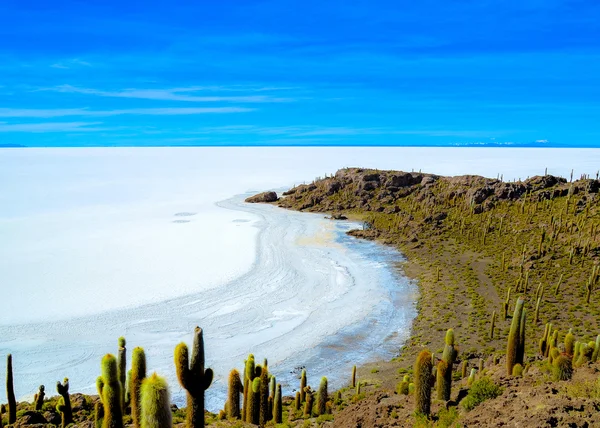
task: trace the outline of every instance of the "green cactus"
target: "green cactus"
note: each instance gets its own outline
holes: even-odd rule
[[[276,390],[274,398],[273,411],[273,419],[276,424],[282,424],[282,414],[283,416],[282,407],[282,389],[281,384],[276,384]]]
[[[576,341],[574,345],[574,348],[572,362],[574,366],[577,360],[578,360],[581,346],[581,343],[578,341]]]
[[[296,411],[300,410],[301,406],[301,396],[300,391],[296,391],[294,403],[294,407]]]
[[[522,377],[523,373],[523,366],[520,364],[518,363],[513,366],[512,376],[517,377]]]
[[[149,377],[145,378],[142,382],[140,390],[141,428],[168,428],[172,427],[172,418],[169,389],[166,380],[154,373]]]
[[[68,378],[64,378],[62,385],[61,382],[57,382],[57,392],[61,395],[62,399],[57,407],[57,409],[61,414],[63,422],[63,426],[65,427],[73,422],[73,418],[71,405],[69,391],[69,382]]]
[[[437,398],[440,400],[447,401],[450,399],[451,389],[451,374],[452,376],[451,366],[444,360],[439,360],[437,367],[436,385],[437,393]]]
[[[600,335],[598,335],[594,344],[594,350],[593,352],[591,361],[594,362],[594,363],[598,361],[599,356],[600,352]]]
[[[126,341],[124,337],[119,337],[118,342],[118,377],[121,384],[121,405],[123,414],[125,414],[125,410],[126,408],[125,404],[126,382],[126,374],[127,370],[126,368],[127,364],[126,355]]]
[[[508,377],[512,375],[513,368],[515,364],[523,364],[523,358],[521,354],[521,332],[522,334],[521,326],[522,316],[524,312],[523,305],[524,307],[524,301],[520,296],[516,302],[507,344],[506,360]],[[523,327],[523,333],[524,331],[524,325]]]
[[[43,404],[45,395],[45,386],[40,384],[38,392],[34,396],[34,407],[36,411],[41,411],[42,409]]]
[[[410,379],[408,375],[405,375],[402,381],[397,384],[396,390],[397,394],[404,395],[408,395],[409,393],[409,389]]]
[[[351,387],[354,388],[355,388],[356,384],[356,365],[354,365],[352,369],[352,378]]]
[[[594,349],[593,344],[594,346],[594,342],[592,342],[590,347],[590,344],[583,343],[580,345],[579,354],[575,364],[576,367],[580,367],[586,364],[591,361]]]
[[[267,366],[263,366],[260,377],[261,382],[260,387],[259,421],[259,426],[264,426],[271,419],[269,416],[269,377],[268,370]]]
[[[541,296],[537,298],[537,301],[534,314],[534,323],[537,324],[539,317],[539,310],[541,302],[542,297]]]
[[[444,350],[442,355],[442,359],[452,365],[456,359],[458,353],[455,346],[455,337],[453,329],[448,329],[446,333],[445,340],[445,345]]]
[[[307,373],[305,369],[303,369],[301,375],[300,387],[301,401],[305,403],[306,398],[306,394],[305,389],[307,385]]]
[[[573,367],[571,357],[563,354],[556,357],[553,361],[552,366],[552,370],[553,376],[556,381],[566,380],[570,380],[572,376],[573,372]]]
[[[97,384],[98,392],[104,407],[104,415],[102,428],[123,428],[121,402],[120,383],[118,377],[117,360],[112,354],[108,354],[103,357],[101,364],[101,375],[97,380]]]
[[[475,376],[477,372],[478,371],[474,368],[472,368],[469,376],[467,380],[467,385],[470,386],[472,385],[475,380]]]
[[[559,293],[559,289],[563,279],[563,274],[561,274],[559,280],[556,285],[554,293],[556,297]]]
[[[328,392],[328,382],[326,377],[322,377],[319,388],[318,392],[317,401],[317,414],[322,415],[326,414],[327,410]]]
[[[103,405],[101,401],[97,401],[95,404],[94,409],[94,424],[95,428],[102,428],[103,424],[104,414],[104,409]]]
[[[356,385],[356,389],[355,390],[356,394],[354,395],[359,396],[361,392],[361,383],[359,380]]]
[[[490,340],[493,340],[494,336],[495,323],[496,317],[496,311],[493,311],[492,316],[490,330]]]
[[[565,353],[570,356],[573,356],[574,350],[574,348],[575,338],[572,332],[572,328],[571,328],[565,337],[564,342],[565,349]]]
[[[462,362],[461,374],[461,378],[463,378],[467,377],[468,361],[469,360],[464,359]]]
[[[415,398],[415,412],[429,416],[431,403],[431,384],[432,370],[433,366],[431,353],[426,350],[421,351],[416,360],[414,368]]]
[[[16,422],[16,418],[17,408],[13,382],[12,358],[12,354],[7,354],[7,372],[6,385],[7,389],[8,411],[8,420],[9,424],[13,424]]]
[[[232,419],[240,419],[241,415],[240,410],[240,395],[242,392],[243,387],[238,370],[234,369],[230,372],[229,376],[228,395],[227,416]]]
[[[312,416],[312,412],[314,401],[313,391],[309,389],[311,388],[306,386],[305,391],[305,399],[304,416],[306,417],[310,417]]]
[[[174,357],[177,376],[180,384],[187,392],[187,402],[186,423],[188,428],[204,428],[205,424],[204,397],[205,390],[209,388],[213,378],[213,371],[209,368],[205,370],[203,335],[201,328],[196,327],[194,331],[194,341],[191,359],[191,362],[188,357],[188,348],[186,344],[182,342],[175,349],[175,353]]]
[[[248,401],[250,393],[251,384],[255,376],[255,362],[253,354],[249,354],[248,359],[245,361],[244,368],[243,404],[242,411],[242,419],[247,422],[249,417],[248,414],[249,403]]]
[[[132,421],[135,428],[140,428],[141,424],[140,390],[142,383],[146,376],[146,361],[144,349],[140,347],[135,347],[132,352],[130,383],[130,397]]]
[[[259,424],[260,410],[260,393],[261,381],[260,377],[257,377],[252,381],[248,397],[248,411],[247,416],[248,418],[246,422],[257,425]]]

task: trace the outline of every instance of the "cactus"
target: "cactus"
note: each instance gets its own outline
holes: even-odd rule
[[[565,349],[565,353],[569,355],[569,356],[573,356],[574,350],[574,346],[575,338],[572,332],[572,328],[571,328],[565,337],[564,342]]]
[[[276,424],[278,424],[282,423],[282,389],[281,384],[277,384],[276,386],[276,390],[274,398],[273,411],[273,419]]]
[[[303,369],[301,375],[300,387],[301,401],[305,403],[306,398],[306,394],[305,389],[307,385],[307,374],[305,369]]]
[[[522,365],[517,363],[513,367],[512,376],[517,377],[522,377],[523,373],[523,367]]]
[[[102,428],[123,428],[121,402],[120,383],[118,379],[117,366],[117,360],[112,354],[108,354],[103,357],[101,364],[101,375],[97,380],[97,386],[99,395],[104,407],[104,415]]]
[[[73,422],[73,418],[71,405],[69,393],[69,382],[68,378],[64,378],[62,385],[61,382],[57,382],[57,391],[61,396],[62,399],[57,407],[57,409],[61,414],[64,428],[68,425]]]
[[[475,379],[475,377],[477,370],[474,368],[472,368],[469,376],[467,380],[467,385],[470,386],[471,386]]]
[[[552,367],[553,376],[555,381],[564,380],[570,380],[572,376],[573,372],[572,360],[569,356],[562,354],[557,357],[553,360]]]
[[[130,378],[130,397],[132,421],[135,428],[140,428],[141,407],[140,406],[140,390],[142,383],[146,376],[146,361],[144,349],[140,347],[133,348],[131,364],[132,366]]]
[[[507,344],[507,350],[506,354],[507,358],[507,372],[508,376],[512,375],[514,365],[518,363],[522,364],[522,356],[520,355],[521,343],[521,324],[523,312],[524,301],[520,296],[516,303]]]
[[[576,341],[574,345],[573,357],[572,358],[572,362],[575,366],[575,363],[579,357],[579,355],[581,344],[579,341]]]
[[[126,408],[125,404],[126,382],[126,371],[127,373],[126,364],[126,341],[124,337],[119,337],[118,342],[118,377],[121,384],[121,405],[123,414],[125,414],[125,410]]]
[[[261,382],[260,387],[260,402],[259,425],[263,426],[271,419],[269,416],[269,377],[268,370],[267,366],[263,366],[260,378]]]
[[[429,415],[431,402],[431,384],[432,370],[433,366],[431,353],[424,349],[417,357],[414,368],[415,384],[415,411],[420,414]]]
[[[600,351],[600,336],[599,334],[596,338],[596,340],[594,346],[594,350],[592,356],[592,362],[597,362],[599,357]]]
[[[352,380],[351,387],[354,388],[356,387],[356,365],[354,365],[352,369]]]
[[[95,404],[94,409],[94,424],[95,428],[102,428],[103,424],[104,414],[104,410],[103,405],[101,401],[97,401]]]
[[[507,290],[507,296],[505,301],[503,305],[503,317],[505,321],[508,317],[509,307],[511,291],[511,290],[510,286]]]
[[[494,336],[495,323],[496,317],[496,311],[493,311],[492,316],[490,330],[490,340],[493,340]]]
[[[469,361],[465,359],[462,363],[461,374],[461,378],[463,378],[467,377],[468,362]]]
[[[579,355],[576,361],[575,366],[578,367],[582,366],[591,361],[594,349],[593,345],[594,345],[593,341],[591,344],[582,343],[580,346]]]
[[[534,314],[534,324],[537,324],[539,317],[539,310],[541,302],[542,297],[541,296],[537,298],[537,301]]]
[[[37,411],[41,411],[42,409],[43,404],[45,395],[45,388],[44,384],[39,386],[39,391],[34,396],[34,402],[35,410]]]
[[[357,382],[356,388],[355,393],[356,391],[356,396],[359,396],[361,392],[361,382],[359,382],[361,381]]]
[[[305,400],[304,415],[306,417],[311,417],[312,415],[312,411],[314,400],[313,392],[310,389],[310,387],[307,387],[305,392],[305,396],[306,402]]]
[[[166,380],[154,373],[149,377],[145,378],[142,382],[140,390],[141,428],[167,428],[172,427],[172,418],[169,389]]]
[[[322,377],[319,388],[318,392],[317,401],[317,414],[320,415],[326,414],[327,410],[328,392],[328,382],[326,377]]]
[[[241,415],[240,410],[240,396],[243,388],[238,370],[234,369],[229,373],[228,397],[227,416],[232,419],[240,419]]]
[[[439,360],[437,367],[436,385],[437,393],[437,398],[440,400],[447,401],[450,399],[451,389],[451,366],[444,360]]]
[[[296,391],[294,403],[294,407],[296,411],[300,410],[301,406],[301,396],[300,391]]]
[[[559,292],[559,289],[563,279],[563,274],[561,274],[554,291],[555,296],[557,296]]]
[[[445,338],[445,345],[444,350],[441,358],[451,365],[453,364],[456,359],[458,353],[454,344],[455,342],[455,338],[454,334],[453,329],[448,329]]]
[[[6,386],[7,390],[8,410],[8,420],[9,424],[14,424],[16,421],[16,412],[17,414],[16,400],[14,390],[13,380],[12,359],[12,355],[8,353],[7,358],[7,371]]]
[[[255,376],[255,363],[253,354],[249,354],[248,358],[245,362],[244,373],[244,385],[243,390],[244,394],[243,397],[242,418],[244,421],[248,421],[249,396],[250,394],[251,384]]]
[[[174,356],[177,376],[180,384],[187,392],[187,406],[186,423],[188,428],[202,428],[205,426],[204,413],[204,391],[209,388],[213,378],[213,373],[210,368],[205,370],[204,361],[204,349],[202,328],[196,327],[194,331],[194,342],[191,360],[189,362],[188,353],[188,348],[186,344],[182,342],[176,347]]]
[[[260,377],[257,377],[252,381],[248,395],[248,403],[247,418],[246,422],[253,424],[258,425],[259,421],[260,413],[260,393],[261,381]]]

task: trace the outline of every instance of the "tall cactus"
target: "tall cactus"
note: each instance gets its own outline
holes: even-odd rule
[[[282,389],[281,384],[277,384],[276,387],[276,391],[274,399],[273,412],[273,419],[276,424],[278,424],[282,423]]]
[[[141,428],[168,428],[172,427],[172,417],[170,400],[170,396],[166,380],[155,373],[153,375],[143,380],[140,390]]]
[[[126,384],[126,377],[127,371],[126,364],[127,366],[126,354],[126,341],[124,337],[118,337],[118,377],[121,384],[121,405],[123,414],[125,414],[125,410],[126,408],[125,404]]]
[[[187,392],[187,428],[204,428],[205,424],[204,415],[204,391],[209,388],[213,378],[213,371],[209,368],[205,370],[203,335],[201,327],[196,327],[194,331],[194,342],[191,361],[188,358],[188,348],[186,344],[182,342],[176,347],[174,357],[177,376],[180,384]]]
[[[572,332],[572,328],[571,328],[565,337],[564,341],[565,349],[565,353],[572,357],[573,356],[574,348],[575,338]]]
[[[34,396],[34,402],[35,410],[37,411],[41,411],[42,409],[43,404],[45,395],[45,386],[40,384],[38,392]]]
[[[144,349],[140,347],[135,347],[132,352],[130,383],[130,397],[132,421],[135,428],[140,428],[141,426],[140,418],[141,414],[140,397],[140,389],[143,381],[146,377],[146,358]]]
[[[305,369],[303,369],[301,375],[300,387],[301,401],[304,402],[306,398],[306,393],[305,389],[307,385],[307,374]]]
[[[600,335],[597,335],[592,356],[592,362],[597,362],[600,354]]]
[[[238,370],[234,369],[229,373],[228,390],[228,399],[227,414],[228,418],[233,419],[240,419],[240,395],[242,391],[243,387]]]
[[[260,393],[261,381],[260,377],[256,377],[252,382],[250,386],[250,390],[248,394],[248,403],[247,418],[246,422],[253,424],[258,425],[259,421],[260,413]]]
[[[432,356],[430,352],[424,349],[417,357],[414,368],[415,377],[414,381],[415,385],[415,412],[429,416],[431,403],[431,381],[433,364],[432,363]]]
[[[520,354],[521,346],[521,332],[522,334],[521,326],[523,311],[524,301],[520,296],[516,302],[509,335],[507,343],[507,350],[506,355],[507,359],[506,363],[508,376],[512,376],[513,368],[516,363],[523,364],[523,358]],[[524,331],[524,325],[523,327],[523,333]]]
[[[57,382],[57,391],[62,397],[57,409],[62,415],[63,425],[65,427],[73,422],[73,418],[69,392],[69,382],[68,378],[64,378],[62,385],[61,382]]]
[[[268,366],[263,365],[260,377],[261,382],[260,387],[260,391],[259,420],[259,425],[264,426],[271,419],[269,416],[269,387],[270,383],[269,381]]]
[[[245,362],[244,375],[243,400],[242,415],[242,419],[247,422],[249,418],[248,413],[249,403],[249,399],[250,391],[252,387],[252,382],[255,376],[255,362],[253,354],[249,354],[248,358]]]
[[[103,357],[101,364],[101,375],[97,380],[97,384],[98,392],[104,407],[104,414],[102,428],[123,428],[123,417],[122,419],[120,384],[118,377],[117,361],[113,354],[108,354]]]
[[[352,369],[352,378],[351,387],[354,388],[356,387],[356,365],[354,365]]]
[[[455,338],[453,329],[448,329],[445,338],[445,347],[442,356],[442,360],[438,363],[436,377],[436,386],[438,399],[446,401],[450,399],[452,379],[452,368],[457,356],[458,352],[455,346]]]
[[[7,390],[8,410],[9,416],[8,418],[9,424],[14,424],[16,421],[16,415],[17,411],[13,380],[12,359],[12,355],[8,353],[7,358],[7,369],[6,386]]]
[[[328,390],[328,381],[326,377],[322,377],[319,388],[318,392],[317,403],[317,412],[319,415],[323,415],[327,413]]]

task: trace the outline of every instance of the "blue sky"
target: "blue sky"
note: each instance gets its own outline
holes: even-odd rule
[[[53,146],[257,145],[433,145],[497,144],[600,147],[600,2],[581,0],[427,1],[261,1],[247,0],[195,1],[1,0],[0,5],[0,145]]]

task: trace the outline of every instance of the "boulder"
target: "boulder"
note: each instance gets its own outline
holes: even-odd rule
[[[276,193],[272,191],[267,191],[269,192],[263,192],[253,196],[246,198],[245,202],[250,203],[267,203],[274,202],[278,200],[277,194]]]

